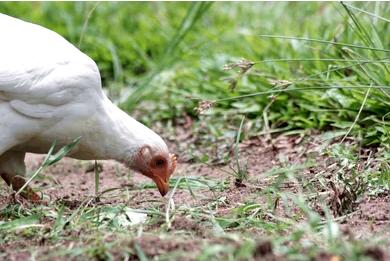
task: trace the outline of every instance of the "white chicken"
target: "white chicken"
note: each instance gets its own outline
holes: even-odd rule
[[[168,151],[167,145],[157,134],[128,115],[111,102],[102,90],[100,74],[96,63],[59,35],[51,30],[0,13],[0,175],[15,191],[24,185],[25,166],[24,159],[26,153],[46,153],[56,139],[58,149],[81,135],[81,140],[68,156],[73,158],[85,160],[98,159],[114,159],[152,179],[163,196],[167,193],[169,178],[176,168],[176,157]],[[28,187],[24,195],[34,201],[39,197]]]

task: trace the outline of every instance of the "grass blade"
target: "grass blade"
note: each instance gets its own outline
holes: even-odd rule
[[[362,49],[381,52],[390,53],[390,50],[388,49],[377,48],[366,46],[352,44],[342,43],[331,41],[326,40],[316,39],[301,37],[286,36],[278,35],[260,35],[260,37],[271,38],[283,39],[294,40],[304,41],[313,42],[324,44],[330,44],[336,46],[348,47],[353,48]]]
[[[20,194],[32,181],[45,167],[49,166],[54,164],[60,160],[70,152],[79,142],[81,138],[82,137],[78,137],[69,144],[68,144],[60,149],[56,154],[52,156],[52,153],[56,145],[56,141],[54,141],[44,161],[41,165],[32,175],[24,185],[17,191],[16,196]]]
[[[56,154],[52,155],[50,155],[47,162],[47,166],[53,165],[64,157],[80,142],[81,136],[75,139],[70,143],[61,148]]]
[[[370,92],[371,88],[368,88],[367,90],[364,98],[360,108],[356,116],[354,121],[350,127],[347,132],[344,136],[340,143],[343,143],[348,136],[352,130],[353,128],[356,124],[365,105]]]
[[[388,19],[379,15],[370,12],[354,6],[344,2],[342,2],[343,5],[355,10],[356,10],[363,13],[376,18],[380,20],[384,21],[388,23],[390,23],[390,19]]]

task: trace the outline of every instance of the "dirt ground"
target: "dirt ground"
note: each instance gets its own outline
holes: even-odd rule
[[[304,163],[309,157],[313,157],[318,162],[325,162],[319,151],[323,142],[319,137],[305,138],[298,136],[285,136],[281,135],[270,142],[263,138],[246,140],[240,144],[240,158],[246,160],[250,179],[241,186],[235,186],[233,177],[226,173],[230,167],[218,165],[214,166],[186,161],[182,151],[175,176],[200,176],[214,180],[229,181],[225,189],[212,192],[208,189],[197,189],[195,199],[188,190],[181,189],[176,191],[173,198],[177,209],[182,205],[191,206],[206,204],[211,197],[225,198],[217,213],[222,216],[243,202],[251,201],[267,204],[266,199],[259,197],[259,193],[270,185],[271,179],[264,174],[275,166],[298,165]],[[86,197],[94,194],[94,181],[93,162],[82,161],[66,158],[55,165],[45,170],[43,174],[45,178],[34,181],[33,188],[42,191],[45,200],[49,202],[61,201],[71,208],[77,208]],[[124,202],[131,208],[144,208],[149,207],[164,208],[167,198],[161,198],[156,188],[140,189],[139,184],[151,182],[150,180],[128,170],[123,166],[113,161],[100,161],[101,168],[100,183],[100,191],[112,188],[127,188],[129,192],[129,197],[125,199],[120,199],[113,194],[113,198],[103,197],[101,204],[112,204]],[[384,238],[390,238],[390,193],[383,193],[375,197],[363,196],[354,207],[352,214],[343,217],[340,222],[343,232],[349,234],[356,239],[364,239],[380,235]],[[162,241],[158,236],[148,235],[135,240],[149,256],[154,256],[166,251],[176,250],[193,251],[200,248],[200,241],[196,239],[185,241]],[[206,237],[211,232],[201,224],[179,215],[174,221],[172,229],[177,230],[190,231],[201,239]],[[26,160],[29,171],[34,170],[43,162],[43,155],[28,154]],[[9,260],[22,260],[27,257],[21,253],[17,254],[12,251],[13,243],[0,246],[1,251],[10,252]],[[282,189],[294,192],[298,189],[293,182],[284,182]],[[9,204],[9,194],[2,194],[0,198],[0,209]],[[267,256],[268,247],[266,243],[258,246],[260,256]],[[380,254],[380,260],[390,260],[390,254]],[[310,175],[316,175],[307,169],[303,171],[310,179]],[[282,206],[278,206],[275,211],[283,214]],[[278,260],[275,256],[263,260]],[[2,188],[6,184],[0,180]],[[39,247],[39,242],[31,242]],[[154,227],[150,225],[149,230],[153,231]],[[332,260],[322,259],[320,255],[317,260]],[[172,148],[178,149],[173,143]],[[22,247],[20,241],[17,246]],[[374,249],[372,255],[376,254]]]

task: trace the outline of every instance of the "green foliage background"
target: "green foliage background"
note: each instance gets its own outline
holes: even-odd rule
[[[104,86],[109,91],[109,96],[130,113],[136,108],[139,113],[137,118],[147,123],[158,120],[168,120],[188,114],[193,117],[198,118],[194,110],[199,100],[215,100],[285,88],[287,86],[273,86],[273,82],[283,80],[293,82],[286,88],[321,88],[307,90],[282,92],[272,96],[264,94],[247,98],[226,100],[214,104],[214,108],[201,117],[203,121],[217,126],[231,123],[237,127],[243,113],[254,122],[253,135],[264,131],[264,113],[272,130],[319,129],[339,128],[345,132],[352,126],[361,106],[362,111],[352,131],[356,135],[362,137],[366,144],[378,143],[387,144],[389,140],[389,117],[390,93],[388,87],[390,79],[389,64],[390,23],[386,17],[390,10],[390,4],[383,2],[363,2],[350,4],[319,2],[302,2],[256,3],[234,2],[225,3],[153,2],[146,3],[134,2],[33,2],[19,3],[9,2],[0,4],[0,12],[42,25],[57,32],[73,43],[95,60],[100,68]],[[237,72],[222,70],[225,64],[238,61],[242,58],[257,62],[252,69],[239,79],[237,89],[231,91],[227,80],[237,78]],[[365,48],[291,39],[269,38],[260,35],[273,35],[299,37],[363,46]],[[371,89],[365,102],[366,86],[384,86],[384,88]],[[347,60],[369,60],[366,64]],[[273,59],[287,59],[283,61],[259,62]],[[335,86],[343,88],[339,89],[330,88]]]

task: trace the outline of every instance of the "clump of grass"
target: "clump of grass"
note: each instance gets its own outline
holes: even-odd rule
[[[379,194],[387,190],[387,170],[381,159],[384,156],[379,152],[374,152],[369,149],[359,147],[359,144],[353,143],[347,145],[341,144],[334,144],[325,154],[330,156],[330,160],[325,163],[329,165],[323,175],[327,176],[326,186],[325,190],[329,191],[328,203],[335,216],[341,216],[352,212],[356,210],[357,202],[366,194],[374,196]]]

